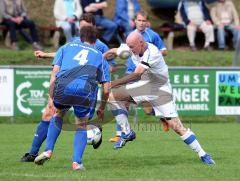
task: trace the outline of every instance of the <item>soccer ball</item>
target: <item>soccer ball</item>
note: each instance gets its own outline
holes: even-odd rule
[[[121,58],[122,59],[128,59],[131,55],[130,48],[126,45],[128,44],[121,44],[119,48],[117,50],[117,56]]]
[[[127,50],[124,50],[120,52],[118,56],[122,59],[127,59],[131,56],[131,52]]]
[[[90,145],[94,145],[98,144],[98,143],[101,139],[102,135],[101,130],[97,126],[90,124],[91,125],[87,125],[87,144]]]

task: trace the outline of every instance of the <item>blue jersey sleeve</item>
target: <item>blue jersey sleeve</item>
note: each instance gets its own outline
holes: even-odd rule
[[[108,46],[102,42],[98,39],[96,42],[95,47],[95,48],[101,52],[103,54],[109,50]],[[115,59],[112,59],[107,61],[109,65],[112,65],[110,66],[115,65],[116,65],[116,63]]]
[[[166,50],[166,47],[164,43],[160,37],[156,32],[153,32],[154,40],[153,44],[157,46],[159,50]]]
[[[99,83],[110,82],[111,80],[109,65],[106,60],[102,57],[102,63],[100,68],[101,70],[101,76],[99,77],[100,79],[98,81]]]
[[[130,57],[127,61],[126,67],[127,65],[126,72],[124,73],[129,74],[130,74],[134,72],[136,68],[136,66],[133,62],[131,58]]]
[[[63,53],[63,46],[59,48],[53,60],[52,65],[57,65],[61,67],[62,63]]]

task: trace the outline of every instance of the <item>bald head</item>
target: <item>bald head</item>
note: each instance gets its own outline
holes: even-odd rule
[[[135,31],[131,33],[130,33],[127,38],[126,41],[126,42],[128,46],[135,55],[143,54],[145,50],[145,45],[146,47],[144,39],[142,35],[136,31]]]
[[[144,41],[143,36],[139,33],[137,31],[133,31],[135,32],[130,33],[126,40],[126,43],[134,42],[135,43],[139,41]]]

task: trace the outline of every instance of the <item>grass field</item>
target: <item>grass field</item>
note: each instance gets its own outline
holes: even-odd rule
[[[156,123],[156,130],[150,130],[143,129],[146,125],[135,126],[135,130],[137,134],[137,139],[133,142],[129,143],[122,149],[117,151],[112,149],[112,145],[108,142],[108,138],[113,135],[114,124],[109,123],[104,126],[104,131],[103,135],[104,139],[102,146],[97,150],[93,150],[91,146],[87,146],[83,160],[87,171],[83,172],[75,172],[71,170],[71,160],[73,140],[73,132],[63,131],[56,145],[53,158],[43,166],[37,166],[32,163],[23,163],[19,162],[20,157],[26,152],[30,145],[36,124],[0,124],[0,138],[1,142],[0,151],[0,179],[5,181],[10,180],[155,180],[172,180],[176,181],[199,180],[203,181],[208,180],[239,180],[240,176],[239,170],[240,166],[239,152],[240,148],[239,142],[240,138],[240,126],[236,123],[192,123],[192,129],[197,135],[204,148],[212,155],[216,162],[216,166],[210,167],[202,164],[195,153],[188,148],[172,131],[168,133],[164,133]]]

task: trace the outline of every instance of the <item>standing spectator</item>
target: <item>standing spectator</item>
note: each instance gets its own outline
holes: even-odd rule
[[[61,27],[63,29],[65,37],[67,42],[70,42],[73,37],[79,32],[79,19],[82,14],[82,9],[79,0],[55,0],[54,9],[54,16],[56,20],[56,25],[57,27]]]
[[[184,23],[187,28],[187,34],[190,45],[190,47],[192,51],[196,51],[195,38],[197,29],[200,28],[205,35],[205,40],[204,49],[209,50],[211,49],[210,44],[210,43],[214,42],[214,30],[208,9],[205,4],[204,0],[182,0],[179,7],[181,16]]]
[[[82,7],[84,11],[84,12],[91,13],[95,16],[96,21],[96,25],[104,28],[105,31],[102,37],[103,42],[105,43],[109,43],[117,29],[117,24],[103,16],[103,9],[107,7],[107,3],[106,0],[81,0]]]
[[[115,14],[113,19],[116,24],[117,22],[118,27],[123,29],[126,37],[132,30],[133,30],[135,26],[134,22],[134,18],[137,12],[139,12],[141,8],[139,2],[138,4],[138,0],[116,0],[115,9]]]
[[[220,0],[218,0],[218,1],[215,6],[211,9],[211,16],[214,24],[217,28],[217,32],[218,48],[220,49],[224,49],[225,47],[225,30],[230,31],[233,35],[233,44],[235,47],[236,43],[238,34],[240,29],[239,22],[239,17],[235,7],[232,1]]]
[[[38,50],[42,49],[40,45],[38,44],[39,40],[35,25],[35,23],[31,20],[29,20],[27,16],[27,12],[23,0],[1,0],[0,3],[0,11],[2,14],[3,19],[3,23],[8,29],[10,33],[11,44],[11,48],[14,50],[18,50],[19,49],[17,43],[17,37],[16,30],[19,28],[20,32],[28,43],[32,44],[33,49]],[[30,36],[24,32],[23,33],[22,28],[28,28],[30,31]]]

